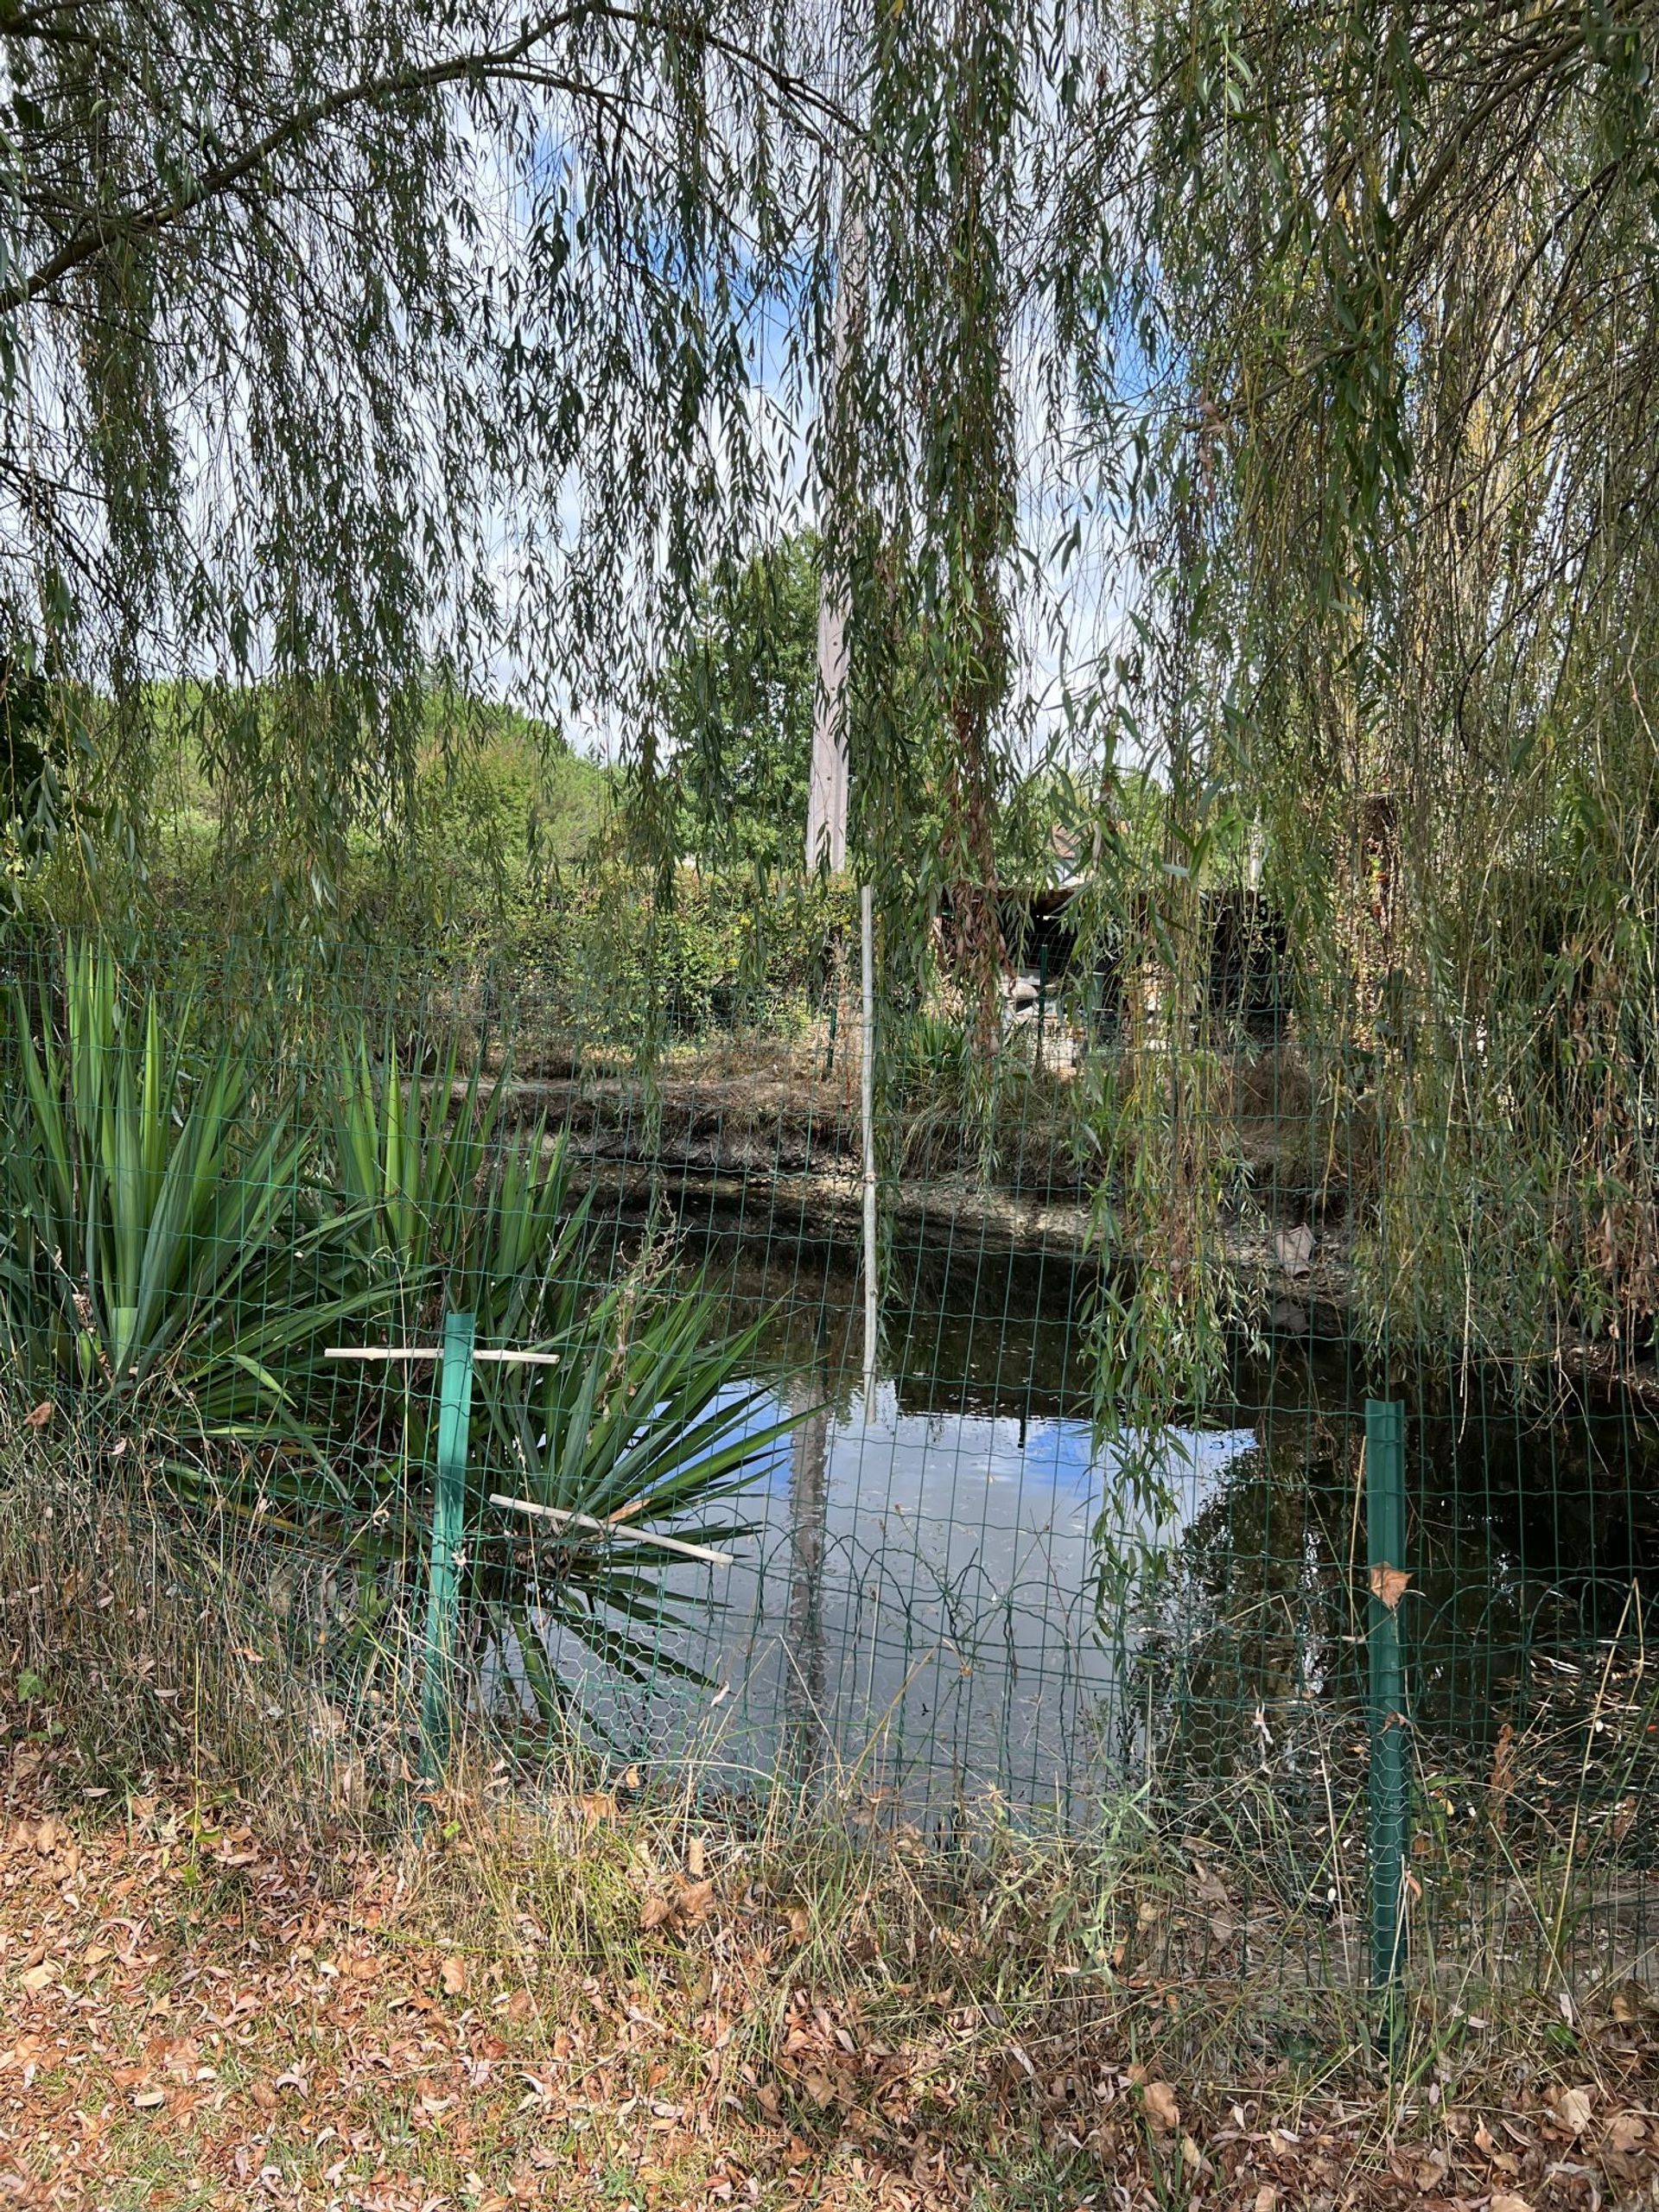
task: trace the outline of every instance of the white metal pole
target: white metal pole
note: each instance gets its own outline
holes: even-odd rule
[[[874,906],[873,887],[865,883],[861,893],[862,989],[861,1067],[865,1316],[864,1370],[865,1420],[868,1423],[874,1408],[878,1332],[877,1213],[874,1117]]]

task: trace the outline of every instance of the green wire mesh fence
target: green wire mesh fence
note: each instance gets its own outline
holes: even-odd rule
[[[1124,1808],[1186,1869],[1168,1913],[1143,1929],[1145,1961],[1173,1979],[1294,1957],[1310,1978],[1351,1982],[1438,1957],[1535,1977],[1648,1977],[1659,1714],[1646,1618],[1659,1546],[1658,1442],[1640,1377],[1556,1368],[1539,1381],[1396,1319],[1361,1331],[1351,1316],[1341,1221],[1307,1205],[1305,1161],[1355,1140],[1315,1112],[1312,1046],[1270,1005],[1242,1009],[1231,1092],[1262,1166],[1236,1236],[1266,1256],[1204,1398],[1112,1426],[1101,1388],[1103,1162],[1090,1113],[1122,1047],[1098,1003],[1039,971],[1011,1000],[988,1078],[938,1013],[884,1007],[880,1331],[874,1390],[863,1372],[856,963],[828,952],[787,989],[700,989],[649,1007],[480,957],[350,953],[274,971],[256,948],[88,950],[55,942],[16,957],[7,1020],[5,1310],[14,1437],[91,1439],[88,1481],[113,1493],[138,1464],[177,1513],[231,1516],[249,1594],[326,1649],[372,1802],[417,1782],[439,1407],[438,1363],[328,1360],[329,1351],[437,1348],[448,1313],[472,1314],[479,1349],[454,1589],[458,1709],[528,1778],[552,1756],[611,1788],[683,1777],[737,1821],[827,1798],[963,1849],[986,1816],[1086,1827]],[[1397,1468],[1397,1500],[1381,1512],[1379,1451]],[[539,1348],[540,1363],[488,1364],[489,1353]]]

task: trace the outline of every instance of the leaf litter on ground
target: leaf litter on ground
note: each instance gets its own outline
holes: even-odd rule
[[[130,2204],[347,2208],[361,2212],[504,2212],[512,2206],[821,2206],[936,2212],[1008,2203],[1065,2211],[1214,2206],[1232,2212],[1350,2212],[1408,2204],[1427,2212],[1592,2212],[1659,2202],[1659,2123],[1652,2014],[1630,1999],[1568,2041],[1518,2031],[1506,2046],[1483,2037],[1478,2063],[1403,2084],[1357,2049],[1308,2074],[1243,2056],[1182,2068],[1168,2025],[1204,1993],[1106,1988],[1014,2012],[987,1997],[950,1943],[842,1973],[858,1942],[815,1940],[798,1891],[769,1893],[750,1859],[702,1836],[677,1865],[673,1837],[619,1840],[584,1892],[569,1827],[479,1807],[438,1840],[306,1855],[268,1846],[250,1811],[200,1802],[184,1785],[90,1804],[73,1820],[45,1805],[51,1764],[35,1758],[5,1766],[0,1844],[0,2203],[95,2208]]]

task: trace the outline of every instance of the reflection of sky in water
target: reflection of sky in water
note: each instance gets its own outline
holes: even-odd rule
[[[1170,1433],[1154,1455],[1166,1514],[1140,1508],[1113,1457],[1097,1459],[1085,1422],[988,1416],[900,1414],[893,1386],[880,1385],[870,1418],[810,1419],[778,1448],[744,1507],[757,1533],[734,1547],[729,1570],[676,1569],[672,1584],[686,1595],[722,1601],[668,1649],[710,1678],[713,1687],[623,1692],[573,1649],[554,1655],[583,1685],[588,1707],[626,1756],[701,1751],[736,1789],[765,1777],[855,1773],[861,1787],[894,1792],[918,1814],[995,1788],[1017,1802],[1039,1805],[1074,1795],[1093,1751],[1109,1754],[1113,1730],[1126,1725],[1113,1694],[1122,1662],[1096,1630],[1096,1530],[1107,1497],[1116,1499],[1107,1524],[1138,1549],[1176,1541],[1212,1491],[1219,1472],[1255,1442],[1251,1432]]]

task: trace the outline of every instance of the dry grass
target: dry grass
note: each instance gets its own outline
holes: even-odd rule
[[[989,1834],[970,1862],[947,1866],[912,1840],[821,1827],[747,1838],[706,1830],[690,1802],[627,1804],[605,1793],[572,1794],[531,1808],[479,1777],[436,1805],[424,1842],[276,1851],[247,1811],[175,1782],[53,1814],[73,1773],[49,1745],[22,1742],[6,1761],[0,1876],[0,2182],[16,2199],[69,2205],[294,2205],[503,2212],[509,2204],[967,2207],[1503,2205],[1645,2203],[1655,2180],[1653,2026],[1614,2007],[1572,2031],[1536,2005],[1421,2038],[1413,2019],[1390,2065],[1365,2040],[1361,2008],[1332,2004],[1321,2048],[1250,2057],[1210,2030],[1242,1993],[1177,1986],[1110,1958],[1152,1895],[1123,1827],[1084,1846]]]
[[[371,1688],[349,1715],[339,1704],[329,1643],[338,1630],[335,1573],[261,1524],[225,1511],[187,1514],[133,1452],[101,1453],[56,1411],[36,1431],[10,1420],[0,1440],[0,1697],[10,1693],[22,1727],[59,1746],[80,1789],[127,1789],[159,1773],[189,1773],[201,1789],[257,1803],[269,1836],[336,1836],[361,1821],[376,1711],[391,1712],[397,1694]],[[382,1672],[395,1672],[399,1654],[378,1653]],[[382,1768],[391,1746],[372,1745]]]

